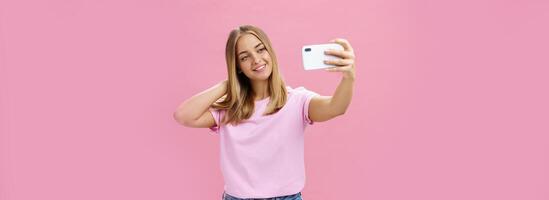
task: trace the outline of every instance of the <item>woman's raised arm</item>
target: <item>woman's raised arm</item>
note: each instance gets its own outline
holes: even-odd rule
[[[212,115],[208,110],[213,103],[226,94],[227,86],[227,79],[210,88],[197,94],[182,102],[173,115],[175,120],[179,123],[183,125],[188,127],[203,128],[207,128],[215,125],[215,121]]]

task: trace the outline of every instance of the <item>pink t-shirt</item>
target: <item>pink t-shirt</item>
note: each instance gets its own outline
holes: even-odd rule
[[[313,123],[308,116],[308,108],[311,98],[317,94],[302,87],[294,89],[287,87],[288,99],[284,107],[273,115],[262,116],[269,101],[269,97],[255,102],[254,112],[250,118],[235,126],[230,124],[218,126],[225,112],[224,110],[209,109],[218,124],[210,129],[220,135],[220,156],[221,170],[224,177],[225,185],[224,189],[227,194],[241,198],[266,198],[289,195],[301,192],[305,183],[304,148],[304,131],[306,126]]]

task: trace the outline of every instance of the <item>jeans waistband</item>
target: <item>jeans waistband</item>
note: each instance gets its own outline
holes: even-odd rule
[[[301,192],[291,195],[274,197],[268,198],[238,198],[230,195],[224,192],[223,191],[223,196],[222,200],[293,200],[298,198],[296,197],[301,197]]]

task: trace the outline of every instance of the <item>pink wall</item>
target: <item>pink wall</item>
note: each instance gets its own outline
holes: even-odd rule
[[[88,1],[84,0],[2,0],[0,4],[0,156],[0,200],[26,200],[45,199],[68,200],[126,199],[143,200],[220,199],[223,184],[218,161],[218,137],[203,129],[190,129],[177,124],[172,118],[173,111],[183,100],[225,78],[224,46],[228,31],[240,24],[254,24],[264,29],[272,40],[287,83],[292,86],[303,86],[329,96],[338,84],[339,75],[321,71],[306,72],[301,69],[300,47],[305,44],[325,42],[335,37],[345,37],[352,43],[357,55],[356,95],[347,114],[337,119],[312,126],[306,132],[307,184],[302,196],[307,200],[352,199],[396,200],[407,199],[435,200],[488,199],[511,200],[521,199],[534,200],[549,199],[549,82],[547,78],[549,74],[549,2],[545,1],[323,1],[235,1],[115,0]]]

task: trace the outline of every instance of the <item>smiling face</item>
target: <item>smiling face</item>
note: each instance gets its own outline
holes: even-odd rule
[[[225,97],[218,100],[221,100],[213,104],[214,108],[227,110],[227,114],[223,118],[222,123],[226,123],[237,124],[244,120],[249,118],[254,112],[254,102],[256,95],[267,96],[270,98],[266,108],[264,114],[269,115],[278,112],[286,103],[288,99],[286,86],[280,72],[276,54],[267,35],[259,28],[252,25],[242,25],[232,30],[229,34],[225,47],[225,58],[227,70],[227,88]]]
[[[251,34],[243,34],[238,40],[236,44],[236,57],[238,65],[243,73],[252,81],[264,81],[268,79],[272,72],[272,61],[271,57],[264,44],[255,36]]]

